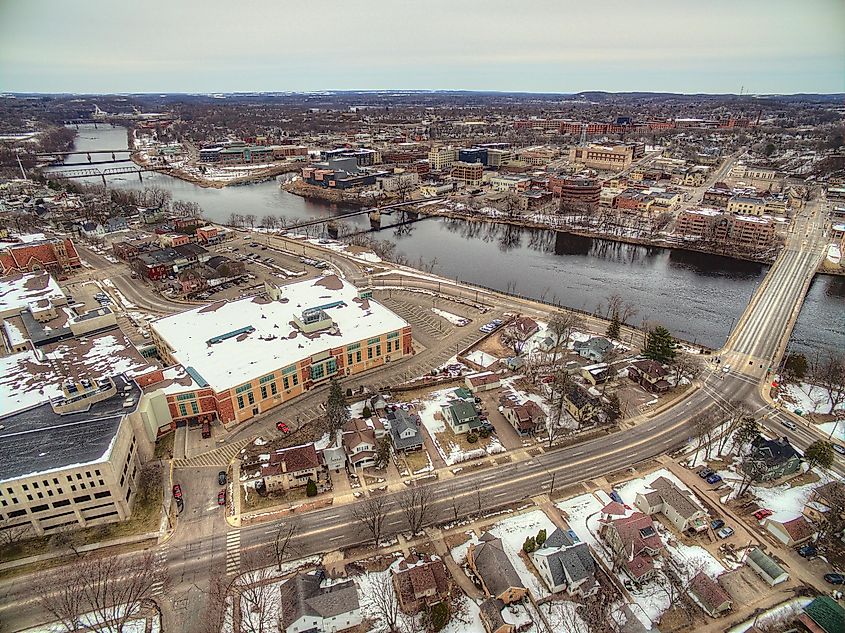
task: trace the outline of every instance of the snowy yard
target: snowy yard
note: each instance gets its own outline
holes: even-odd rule
[[[827,391],[821,387],[802,382],[801,384],[786,383],[781,385],[780,399],[795,412],[804,414],[813,413],[828,414],[830,410],[830,401]],[[845,401],[836,406],[835,411],[845,411]]]

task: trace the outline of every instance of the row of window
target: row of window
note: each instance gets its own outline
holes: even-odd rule
[[[269,374],[259,378],[259,387],[262,400],[278,395],[278,385],[275,374]],[[249,406],[254,405],[256,401],[254,391],[252,391],[252,384],[249,383],[236,388],[238,409],[243,409]],[[296,370],[296,366],[291,366],[282,370],[282,385],[284,390],[289,390],[299,384],[299,378]]]

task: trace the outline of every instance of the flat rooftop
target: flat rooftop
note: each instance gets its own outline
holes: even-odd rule
[[[49,403],[24,410],[3,419],[0,431],[0,482],[21,477],[49,472],[87,463],[99,462],[107,459],[122,418],[136,409],[140,394],[139,387],[122,376],[114,376],[118,394],[106,400],[91,405],[88,411],[64,415],[56,414]],[[129,397],[134,398],[135,404],[132,408],[123,408],[123,401]],[[123,391],[128,384],[129,390]]]
[[[317,353],[406,327],[408,323],[373,299],[359,299],[357,287],[332,274],[280,287],[281,299],[276,301],[259,296],[229,302],[220,301],[153,321],[150,326],[171,347],[175,361],[186,367],[192,367],[216,391],[220,392],[292,364]],[[336,326],[336,330],[327,329],[306,335],[294,323],[306,309],[320,307]]]
[[[60,303],[66,303],[65,295],[54,279],[46,272],[31,273],[11,275],[0,280],[0,314],[10,310],[20,311],[43,300]]]

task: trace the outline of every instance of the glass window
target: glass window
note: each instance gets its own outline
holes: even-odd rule
[[[271,389],[271,393],[272,395],[276,395],[277,393],[277,384],[274,382],[270,384]]]
[[[379,337],[374,337],[376,338],[372,338],[368,339],[367,344],[370,345],[374,345],[380,343],[381,338]]]
[[[399,337],[399,333],[397,330],[396,332],[392,332],[387,334],[387,339],[396,339]]]
[[[199,409],[198,404],[195,400],[190,403],[191,407],[192,413],[193,414],[195,415],[199,413]]]
[[[259,383],[262,384],[272,381],[273,381],[275,377],[274,374],[270,374],[261,378],[260,377]]]
[[[251,391],[247,393],[247,399],[250,405],[254,404],[255,400],[254,393]]]
[[[185,403],[181,403],[178,405],[179,411],[181,416],[186,416],[187,412]]]
[[[236,393],[240,394],[250,390],[252,388],[250,384],[246,384],[236,388]]]
[[[266,385],[261,385],[260,389],[261,393],[261,398],[265,400],[268,396],[267,389]]]
[[[237,396],[237,400],[238,406],[239,409],[243,409],[245,405],[244,401],[243,396]]]

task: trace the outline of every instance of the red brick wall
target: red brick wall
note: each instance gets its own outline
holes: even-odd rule
[[[163,374],[163,370],[159,369],[155,369],[151,371],[135,378],[136,381],[142,388],[164,380]]]

